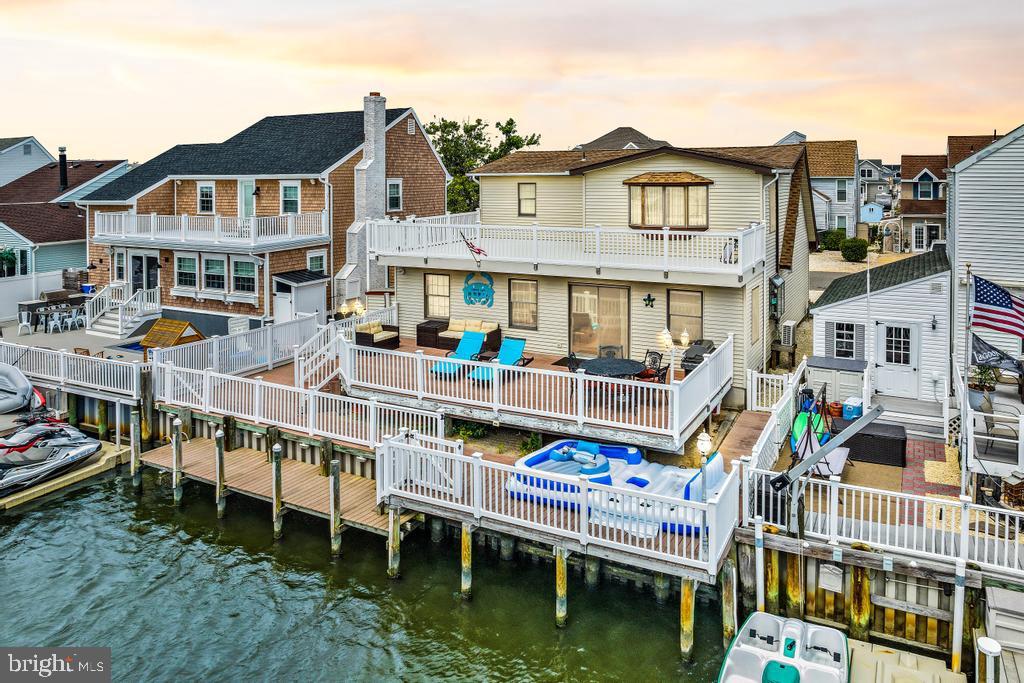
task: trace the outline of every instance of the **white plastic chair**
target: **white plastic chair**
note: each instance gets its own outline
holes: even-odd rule
[[[57,312],[52,312],[47,322],[47,332],[52,333],[55,331],[59,333],[62,329],[62,326],[65,314]]]
[[[75,308],[65,315],[62,321],[62,328],[69,332],[76,327],[80,327],[83,322],[80,309]]]
[[[18,336],[21,336],[23,328],[27,330],[30,335],[32,332],[32,327],[31,323],[32,313],[29,311],[19,311],[19,322],[17,332]]]

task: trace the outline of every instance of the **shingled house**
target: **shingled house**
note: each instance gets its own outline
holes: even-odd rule
[[[349,231],[357,229],[365,218],[444,215],[447,172],[412,108],[388,109],[379,93],[369,94],[361,111],[267,117],[221,143],[177,145],[81,200],[89,224],[89,260],[95,282],[111,294],[109,305],[88,321],[91,331],[110,333],[108,320],[129,297],[144,298],[147,315],[189,320],[206,335],[226,333],[230,318],[244,318],[251,327],[290,320],[298,313],[313,313],[324,319],[338,304],[365,295],[367,279],[364,243],[347,244]]]

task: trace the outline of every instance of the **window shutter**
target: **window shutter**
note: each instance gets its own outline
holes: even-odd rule
[[[835,322],[830,321],[826,321],[825,328],[825,357],[834,357],[835,353],[835,347],[834,343],[835,337]]]
[[[858,360],[865,360],[865,354],[864,346],[865,338],[865,326],[859,324],[854,326],[855,335],[854,344],[854,357]]]

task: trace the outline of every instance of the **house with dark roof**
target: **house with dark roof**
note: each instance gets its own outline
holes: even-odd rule
[[[945,239],[946,214],[946,176],[947,156],[943,154],[933,155],[903,155],[901,159],[902,174],[899,207],[904,246],[915,252],[929,251],[933,242]]]
[[[0,298],[0,320],[16,317],[18,301],[36,299],[40,292],[62,288],[62,271],[87,267],[85,212],[74,204],[73,197],[89,188],[96,189],[127,171],[128,163],[123,160],[68,160],[62,146],[58,160],[44,165],[0,187],[0,249],[2,253],[0,264],[0,284],[3,294]]]
[[[306,313],[325,319],[337,306],[363,298],[368,290],[385,290],[389,285],[387,271],[367,262],[363,226],[367,218],[444,215],[448,175],[413,108],[387,108],[385,98],[371,92],[361,110],[316,114],[269,116],[220,143],[179,144],[78,200],[88,216],[88,257],[92,280],[102,292],[87,324],[91,333],[111,335],[121,311],[133,296],[148,301],[147,315],[187,320],[206,335],[227,333],[229,319],[242,319],[252,327]],[[121,335],[130,334],[145,318],[140,316]]]
[[[860,159],[858,167],[859,197],[861,204],[875,203],[886,209],[892,207],[894,192],[894,175],[891,169],[884,164],[880,159]]]
[[[424,320],[441,330],[479,322],[499,328],[497,334],[523,338],[532,352],[585,359],[612,356],[643,361],[649,352],[676,354],[675,373],[684,350],[698,338],[718,348],[731,344],[727,403],[743,403],[747,369],[764,366],[781,321],[803,319],[808,306],[808,254],[816,235],[805,147],[801,146],[678,148],[665,145],[649,149],[519,150],[471,171],[480,191],[479,225],[375,225],[369,236],[371,259],[395,268],[400,337],[424,339]],[[716,405],[722,396],[700,397]]]
[[[668,142],[651,138],[633,127],[619,127],[589,142],[578,145],[573,149],[580,150],[639,150],[670,146]]]
[[[0,137],[0,187],[44,165],[57,161],[34,136],[14,136],[12,137]]]
[[[951,269],[945,250],[937,249],[841,277],[833,281],[810,307],[813,318],[813,356],[808,362],[814,377],[833,376],[826,391],[828,400],[841,402],[850,397],[863,398],[865,372],[867,376],[867,399],[872,404],[881,403],[892,420],[901,415],[913,415],[912,428],[934,434],[942,434],[943,403],[950,390],[950,319],[948,302],[951,285]]]
[[[793,130],[775,145],[799,144],[806,147],[812,187],[814,191],[814,207],[817,230],[822,231],[833,229],[845,230],[848,237],[855,236],[860,204],[860,185],[858,181],[859,160],[857,142],[853,140],[808,141],[805,134]]]

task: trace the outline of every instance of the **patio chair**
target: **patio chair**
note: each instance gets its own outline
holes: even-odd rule
[[[70,312],[66,313],[61,322],[62,328],[66,331],[70,331],[74,328],[84,325],[84,319],[79,309],[75,308],[70,310]]]
[[[623,356],[624,350],[622,345],[600,345],[598,351],[598,356],[601,358],[622,358]]]
[[[578,371],[581,367],[582,361],[574,352],[570,352],[567,357],[567,368],[569,372],[574,373]]]
[[[465,332],[460,340],[456,350],[447,352],[446,357],[464,361],[477,360],[486,337],[483,332]],[[445,377],[453,377],[459,373],[464,366],[460,363],[448,362],[441,362],[433,365],[431,369],[431,373]]]
[[[64,314],[56,312],[52,312],[47,319],[47,332],[52,333],[56,331],[58,333],[62,330]]]
[[[523,355],[526,343],[525,339],[510,337],[505,337],[502,341],[496,360],[497,365],[524,367],[533,361],[533,357],[527,357]],[[476,367],[467,375],[471,380],[486,382],[492,381],[495,370],[491,367]]]
[[[87,356],[91,356],[91,352],[88,348],[80,347],[74,347],[73,352],[77,355]]]
[[[991,448],[994,438],[1019,441],[1020,436],[1016,427],[1016,422],[1021,414],[1020,410],[1009,404],[993,402],[989,395],[985,393],[980,398],[979,405],[977,409],[980,413],[975,413],[976,417],[981,417],[983,422],[987,438],[983,453],[987,454]],[[1015,422],[1009,422],[1011,418]],[[997,417],[1002,419],[997,421]]]
[[[22,329],[25,328],[30,335],[32,332],[32,313],[28,310],[19,312],[19,321],[17,331],[19,337],[22,333]]]

